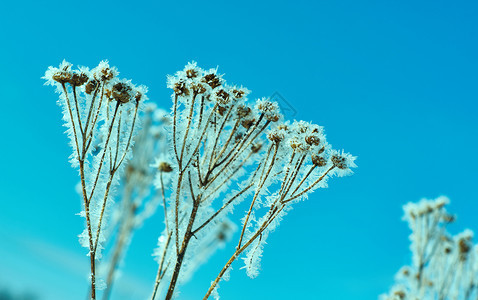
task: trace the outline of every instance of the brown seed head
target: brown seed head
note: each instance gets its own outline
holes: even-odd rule
[[[199,84],[192,83],[191,86],[191,88],[196,95],[198,94],[202,94],[206,92],[206,88],[201,84],[197,83]]]
[[[86,85],[85,86],[85,91],[87,94],[91,94],[94,91],[99,87],[99,81],[95,79],[91,79],[93,80],[88,81]]]
[[[471,249],[470,245],[468,240],[464,238],[461,238],[458,242],[460,256],[461,260],[465,260],[468,253]]]
[[[82,73],[73,73],[69,82],[72,86],[80,86],[84,84],[88,81],[88,77],[86,74]]]
[[[326,165],[327,163],[326,159],[320,156],[321,155],[312,154],[311,157],[312,162],[315,166],[322,167]]]
[[[110,68],[106,67],[107,68],[103,68],[100,72],[101,74],[100,79],[103,81],[107,81],[111,80],[114,76],[114,74],[112,70]]]
[[[172,172],[173,170],[170,164],[166,162],[161,162],[158,167],[159,171],[167,173]]]
[[[320,138],[318,136],[310,135],[305,138],[306,143],[310,145],[314,145],[316,146],[320,144]]]
[[[130,101],[130,93],[132,89],[129,85],[121,82],[114,84],[111,93],[112,98],[121,103],[126,103]]]
[[[189,69],[185,71],[187,77],[190,78],[196,78],[198,74],[199,73],[195,70],[193,69]]]
[[[278,143],[279,143],[284,139],[284,135],[279,133],[280,132],[269,132],[271,133],[267,134],[267,138],[271,141],[277,144]]]
[[[138,91],[135,96],[135,99],[138,103],[140,101],[142,97],[142,93]]]
[[[72,73],[69,71],[63,70],[55,73],[52,77],[52,79],[62,84],[66,83],[70,81],[72,77]]]
[[[208,74],[203,77],[203,82],[207,83],[210,87],[214,89],[215,88],[221,85],[219,78],[215,75],[217,74]]]
[[[247,107],[248,106],[240,105],[242,106],[238,106],[237,110],[237,114],[240,119],[244,118],[250,115],[251,111],[252,111],[251,108]]]
[[[260,143],[255,143],[257,144],[253,144],[251,148],[251,150],[253,153],[257,153],[261,150],[262,146],[262,144]]]
[[[255,119],[246,119],[242,121],[241,124],[244,128],[248,129],[255,123]]]
[[[232,92],[232,93],[236,99],[240,99],[245,95],[245,91],[238,89],[234,89]]]
[[[217,109],[217,113],[218,111],[219,115],[224,116],[225,112],[227,111],[228,107],[222,106],[218,106]]]
[[[400,290],[396,291],[394,293],[395,297],[396,295],[399,299],[403,300],[401,299],[405,299],[406,295],[404,291]]]
[[[348,169],[347,163],[345,157],[338,155],[333,155],[331,159],[332,162],[334,166],[340,169],[344,169],[342,170]]]
[[[224,104],[228,104],[230,100],[230,95],[223,89],[222,89],[217,92],[216,91],[216,96],[218,100],[219,103]]]
[[[189,95],[189,91],[187,87],[185,82],[184,81],[180,81],[176,83],[175,84],[173,89],[175,93],[179,96],[187,96]]]

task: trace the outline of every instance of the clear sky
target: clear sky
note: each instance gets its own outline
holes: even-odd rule
[[[452,202],[450,210],[458,215],[457,225],[451,228],[455,231],[468,227],[478,231],[478,54],[478,3],[474,1],[414,1],[410,0],[370,1],[187,1],[3,1],[0,8],[0,291],[5,286],[17,294],[27,290],[44,299],[85,299],[88,261],[75,236],[82,231],[82,220],[76,215],[82,208],[74,187],[79,178],[67,161],[70,151],[53,89],[44,86],[41,77],[49,65],[58,65],[64,58],[73,63],[93,67],[103,58],[118,67],[122,76],[148,86],[150,99],[166,109],[171,105],[165,78],[193,59],[203,68],[218,67],[230,83],[242,84],[252,90],[251,98],[269,96],[278,91],[297,112],[293,117],[324,125],[330,144],[358,156],[355,176],[330,180],[328,189],[318,191],[294,209],[270,238],[264,252],[261,275],[253,280],[248,279],[239,265],[235,266],[229,282],[222,283],[219,291],[224,299],[376,299],[377,295],[388,290],[399,267],[409,261],[407,225],[401,221],[403,203],[426,197],[449,196]],[[159,213],[138,232],[125,262],[124,279],[116,291],[117,299],[139,299],[150,292],[157,266],[150,256],[162,227]],[[183,290],[180,299],[200,299],[230,253],[227,248],[218,253]]]

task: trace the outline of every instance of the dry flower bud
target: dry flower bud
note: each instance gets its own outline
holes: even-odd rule
[[[261,143],[257,143],[253,145],[252,145],[251,149],[253,153],[257,153],[261,150],[262,146],[262,144]]]
[[[256,105],[256,109],[263,114],[267,121],[276,122],[280,119],[279,108],[278,104],[276,102],[272,102],[267,99],[263,98],[263,99],[258,100]]]
[[[121,82],[119,82],[113,86],[111,93],[112,98],[121,103],[126,103],[130,101],[130,92],[132,89],[129,85]]]
[[[108,67],[106,67],[101,70],[100,69],[101,75],[101,80],[103,81],[107,81],[111,80],[114,76],[114,74],[112,70]]]
[[[52,77],[53,80],[58,82],[62,84],[66,83],[70,81],[72,76],[72,73],[69,71],[62,70],[55,73]]]
[[[306,137],[305,136],[305,140],[307,144],[312,145],[318,146],[320,143],[320,138],[317,136],[311,135]]]
[[[167,173],[172,172],[173,170],[170,164],[166,162],[161,162],[158,167],[159,171]]]
[[[179,96],[187,96],[189,95],[189,91],[187,87],[186,88],[186,84],[184,81],[180,81],[176,83],[175,84],[173,89],[175,93]]]
[[[244,118],[250,115],[252,110],[250,109],[252,108],[243,105],[239,105],[237,109],[237,114],[240,119]]]
[[[223,89],[222,89],[217,92],[216,91],[216,96],[219,103],[222,104],[228,104],[230,101],[230,97],[228,93]]]
[[[203,81],[209,85],[213,89],[221,85],[220,81],[217,75],[215,74],[208,74],[203,77]]]
[[[279,143],[280,142],[284,139],[284,135],[281,133],[277,131],[274,131],[267,134],[267,138],[271,141],[275,143]]]
[[[143,96],[141,92],[137,91],[139,92],[136,92],[135,99],[138,103],[141,99],[142,97]]]
[[[73,73],[69,82],[72,86],[80,86],[87,82],[88,81],[88,77],[86,74],[82,73]]]
[[[218,106],[217,109],[217,113],[218,111],[219,115],[224,116],[225,111],[226,112],[228,108],[223,106]]]
[[[232,92],[233,96],[237,99],[241,99],[245,94],[245,91],[240,89],[234,89]]]
[[[185,71],[186,76],[189,78],[196,78],[198,74],[198,72],[194,69],[189,69]]]
[[[85,86],[85,92],[88,94],[90,94],[97,89],[99,85],[99,81],[95,79],[91,79],[93,80],[88,81],[86,85]]]
[[[196,95],[198,94],[202,94],[206,92],[206,88],[201,84],[197,83],[199,84],[192,83],[191,86],[191,88]]]
[[[331,160],[334,166],[340,169],[348,169],[348,167],[347,162],[345,157],[338,155],[333,155],[331,158]]]
[[[321,155],[312,154],[311,157],[312,162],[315,166],[322,167],[326,165],[327,163],[326,159],[320,156]]]
[[[244,128],[248,129],[255,123],[255,119],[246,119],[242,121],[241,124]]]

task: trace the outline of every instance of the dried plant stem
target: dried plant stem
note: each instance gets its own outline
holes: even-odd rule
[[[172,298],[177,281],[181,268],[183,261],[189,242],[193,235],[192,232],[192,228],[199,208],[201,193],[195,200],[192,194],[194,201],[193,206],[186,231],[184,237],[181,248],[177,256],[176,264],[174,270],[165,299],[165,300],[169,300]],[[191,188],[192,190],[192,185]]]
[[[170,243],[171,237],[171,232],[168,231],[168,237],[162,255],[158,270],[152,295],[151,300],[154,300],[156,296],[157,292],[160,282],[163,277],[165,273],[163,269],[163,266],[167,252]],[[165,269],[167,269],[169,265],[170,264],[168,264]]]
[[[134,226],[131,216],[135,213],[136,208],[133,204],[128,211],[128,215],[124,217],[119,230],[117,240],[115,245],[113,255],[110,264],[107,276],[106,283],[106,289],[103,294],[103,299],[105,300],[109,299],[111,292],[114,279],[114,274],[123,253],[124,247],[127,242],[128,238],[133,230]],[[128,189],[125,193],[126,197],[130,198],[131,193],[131,189]]]
[[[256,233],[241,247],[236,249],[234,253],[224,266],[214,281],[209,288],[206,294],[202,300],[207,300],[216,287],[219,282],[225,273],[231,265],[242,253],[245,250],[260,236],[270,223],[278,214],[281,210],[277,211],[277,212],[273,211],[269,219],[265,221]]]

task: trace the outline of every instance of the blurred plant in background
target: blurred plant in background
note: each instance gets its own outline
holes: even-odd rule
[[[168,78],[168,87],[173,90],[171,113],[167,116],[152,105],[144,105],[146,88],[133,86],[130,81],[118,79],[116,69],[103,62],[91,72],[88,68],[71,69],[71,64],[64,62],[57,68],[50,67],[44,77],[49,84],[57,87],[71,145],[74,150],[71,160],[74,167],[79,169],[84,210],[81,214],[86,220],[86,229],[79,239],[82,245],[89,248],[91,271],[91,299],[97,299],[97,289],[108,287],[103,293],[104,300],[109,298],[115,273],[136,228],[155,212],[157,206],[162,204],[165,227],[158,240],[158,247],[154,252],[159,265],[151,299],[171,299],[177,295],[176,287],[190,278],[196,269],[231,238],[238,227],[239,234],[234,251],[206,292],[204,299],[212,295],[218,299],[217,287],[221,279],[228,279],[231,266],[238,258],[242,259],[248,276],[254,279],[258,274],[264,245],[269,234],[277,228],[279,223],[296,202],[306,199],[315,189],[326,187],[329,177],[351,175],[355,157],[342,151],[333,150],[326,140],[323,128],[312,123],[301,121],[284,121],[277,103],[265,98],[249,103],[247,96],[250,92],[246,88],[227,85],[216,69],[204,70],[191,63],[183,70]],[[100,259],[105,242],[115,236],[110,257],[99,272],[96,260]],[[234,207],[242,202],[247,208],[242,215],[240,227],[229,219]],[[119,202],[113,206],[113,195],[122,182]],[[104,273],[107,282],[98,285],[98,273]]]
[[[396,283],[388,294],[381,295],[380,300],[403,300],[434,299],[441,300],[450,299],[465,300],[478,298],[478,246],[472,243],[473,232],[468,229],[454,236],[445,229],[447,225],[455,220],[454,216],[448,213],[446,209],[449,199],[445,197],[440,197],[434,200],[423,199],[417,203],[409,203],[404,206],[405,215],[403,219],[408,223],[412,232],[410,236],[412,257],[412,264],[401,268],[396,277]]]

